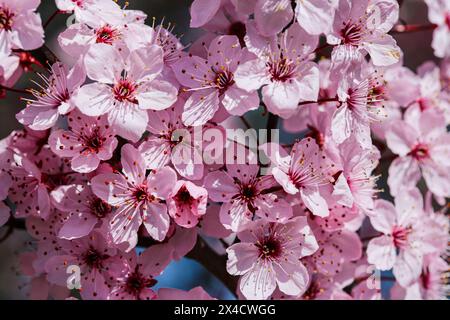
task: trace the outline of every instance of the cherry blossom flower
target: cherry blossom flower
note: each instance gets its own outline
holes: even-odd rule
[[[356,1],[346,0],[339,0],[331,32],[327,36],[327,43],[335,46],[332,53],[332,60],[339,70],[346,71],[345,65],[353,61],[360,61],[368,52],[374,65],[379,66],[386,66],[391,65],[399,61],[401,51],[393,37],[387,33],[393,26],[398,19],[399,11],[398,1],[390,0],[373,1],[369,0]]]
[[[74,12],[77,21],[88,23],[95,23],[100,20],[115,21],[121,19],[121,10],[118,4],[113,1],[93,0],[55,0],[56,5],[59,10],[67,12]]]
[[[333,116],[331,127],[332,136],[336,143],[341,144],[353,134],[357,141],[363,148],[370,149],[372,145],[370,133],[370,123],[384,120],[386,116],[383,105],[379,103],[383,98],[382,94],[378,90],[380,83],[376,77],[366,77],[353,67],[351,74],[344,77],[340,82],[337,92],[340,103]]]
[[[318,246],[305,217],[297,217],[285,223],[268,223],[262,220],[257,221],[252,224],[251,228],[238,234],[241,242],[230,246],[227,250],[228,255],[227,268],[228,272],[235,275],[242,275],[240,282],[240,290],[247,299],[267,299],[274,291],[277,286],[285,294],[297,296],[306,291],[309,280],[308,271],[299,260],[303,257],[311,255],[317,250]]]
[[[445,118],[430,110],[419,113],[415,113],[405,116],[404,120],[393,121],[390,127],[386,134],[386,140],[389,147],[398,157],[392,163],[389,169],[388,183],[390,188],[390,192],[395,196],[402,189],[410,189],[414,187],[419,180],[422,173],[429,190],[438,196],[444,197],[450,195],[450,180],[448,174],[448,160],[450,155],[449,142],[450,136],[446,130]]]
[[[112,10],[111,15],[105,16],[101,15],[92,20],[84,21],[84,23],[74,23],[58,36],[58,41],[61,48],[68,54],[73,57],[78,59],[82,58],[93,44],[101,43],[113,46],[117,48],[123,53],[124,57],[131,51],[147,46],[151,44],[151,34],[154,32],[151,27],[144,24],[146,15],[142,12],[127,10]]]
[[[179,225],[186,228],[191,228],[197,225],[198,222],[206,212],[207,200],[207,190],[194,184],[193,182],[178,180],[172,191],[170,199],[168,202],[168,213],[175,221]]]
[[[59,238],[70,240],[80,238],[86,236],[92,232],[95,227],[101,227],[103,221],[107,221],[112,214],[113,208],[107,203],[93,194],[89,186],[81,185],[69,185],[60,187],[53,193],[54,196],[53,205],[60,210],[69,214],[62,225],[58,233]],[[105,230],[99,229],[99,233]],[[107,238],[107,234],[103,235]]]
[[[120,253],[117,249],[110,247],[102,235],[98,232],[94,232],[87,237],[74,240],[59,240],[60,249],[57,254],[49,258],[45,265],[45,269],[47,272],[47,278],[49,282],[63,286],[67,284],[67,267],[71,265],[78,265],[81,271],[81,289],[80,294],[85,299],[106,299],[109,293],[109,289],[107,282],[110,277],[115,277],[120,274],[124,267],[124,262]]]
[[[385,200],[377,200],[375,203],[374,214],[370,216],[370,220],[373,227],[378,231],[382,233],[382,235],[371,240],[368,245],[367,250],[368,262],[375,265],[379,270],[388,270],[392,268],[394,276],[400,285],[404,286],[408,286],[414,282],[420,276],[422,268],[423,255],[429,252],[428,238],[425,233],[426,229],[426,225],[420,220],[424,217],[422,196],[416,188],[399,194],[395,199],[395,206],[391,203]]]
[[[418,280],[406,288],[404,288],[396,284],[391,290],[391,295],[393,299],[418,300],[447,300],[447,281],[448,265],[445,260],[436,254],[431,254],[424,257],[424,263],[422,271]]]
[[[35,90],[31,91],[37,100],[28,100],[27,107],[16,115],[17,120],[22,124],[34,130],[44,130],[53,127],[56,123],[60,115],[64,115],[75,108],[74,99],[73,95],[75,90],[79,88],[85,81],[85,73],[81,66],[77,64],[68,72],[65,66],[58,62],[51,66],[51,74],[49,78],[41,75],[44,85],[39,85],[40,91]]]
[[[262,90],[263,100],[269,111],[282,117],[287,118],[295,114],[298,109],[298,101],[316,101],[319,93],[319,71],[315,63],[311,61],[311,55],[318,42],[318,37],[309,35],[296,24],[282,34],[269,39],[261,37],[249,28],[247,44],[250,50],[256,54],[258,58],[245,62],[241,62],[235,74],[235,79],[237,86],[249,92],[253,92],[263,86]]]
[[[44,44],[44,32],[40,16],[35,10],[40,5],[40,0],[30,1],[20,0],[22,1],[12,0],[2,0],[0,7],[0,32],[2,35],[0,38],[0,47],[6,46],[12,49],[16,49],[33,50],[38,48]]]
[[[434,54],[438,57],[443,58],[450,55],[450,37],[447,35],[450,31],[450,5],[448,1],[442,0],[433,1],[431,0],[425,0],[428,7],[428,17],[431,22],[438,25],[433,34],[433,40],[431,45],[434,50]]]
[[[342,170],[339,174],[334,184],[333,196],[337,197],[337,203],[351,208],[355,207],[365,213],[370,213],[373,208],[373,202],[377,192],[376,183],[377,177],[372,175],[372,171],[377,167],[380,154],[376,146],[371,149],[363,149],[355,140],[351,139],[340,145],[340,153]]]
[[[226,164],[227,171],[214,171],[210,173],[205,177],[204,182],[205,187],[208,191],[208,195],[211,200],[218,202],[223,202],[220,212],[220,221],[225,227],[234,231],[241,231],[245,229],[251,221],[255,214],[260,217],[273,222],[284,222],[292,216],[292,210],[289,204],[285,200],[273,193],[270,193],[270,188],[274,187],[276,183],[272,176],[264,176],[258,177],[259,165],[253,164],[249,158],[246,164]]]
[[[138,257],[134,251],[127,254],[125,267],[117,277],[108,296],[108,299],[113,300],[150,300],[156,298],[156,293],[150,288],[157,283],[155,277],[161,273],[170,261],[171,253],[167,249],[167,247],[152,246],[139,255]]]
[[[107,160],[111,158],[113,152],[117,145],[117,140],[114,136],[114,132],[108,123],[105,117],[100,116],[96,118],[92,117],[88,117],[75,110],[68,115],[68,130],[59,130],[53,131],[49,138],[49,143],[51,148],[54,153],[61,157],[67,157],[71,158],[71,166],[74,171],[85,173],[92,172],[97,168],[101,161]]]
[[[320,150],[316,142],[312,138],[308,137],[296,143],[292,148],[290,155],[280,148],[272,144],[265,147],[263,147],[273,163],[272,174],[275,179],[283,188],[288,194],[295,194],[299,193],[304,205],[315,215],[326,217],[329,213],[328,204],[320,192],[320,187],[330,184],[333,180],[332,175],[332,168],[334,166]]]
[[[242,50],[237,37],[233,36],[219,36],[212,41],[207,51],[207,59],[196,56],[190,55],[188,57],[182,58],[173,65],[173,69],[178,80],[181,84],[187,88],[186,91],[193,91],[192,95],[187,99],[182,116],[183,123],[186,125],[195,126],[203,125],[214,116],[222,105],[230,114],[237,115],[241,115],[250,110],[256,109],[259,105],[259,98],[256,92],[248,92],[235,86],[234,74],[238,65],[249,60],[251,56],[246,50]]]
[[[163,64],[163,54],[162,49],[154,45],[131,52],[127,59],[123,58],[117,49],[104,43],[99,43],[91,46],[84,59],[88,77],[96,82],[82,86],[74,97],[76,105],[83,114],[90,116],[99,116],[108,113],[108,121],[118,135],[135,142],[143,135],[148,122],[147,109],[160,110],[169,107],[176,101],[177,91],[171,84],[163,80],[156,79],[162,70]]]
[[[94,194],[117,209],[110,221],[110,232],[114,243],[119,244],[125,243],[125,250],[129,251],[136,246],[138,229],[142,223],[152,238],[159,241],[163,241],[169,228],[170,218],[167,212],[167,206],[160,201],[168,199],[177,179],[175,171],[167,166],[153,171],[147,176],[143,157],[131,144],[124,145],[121,151],[122,173],[100,174],[92,179],[92,189]]]

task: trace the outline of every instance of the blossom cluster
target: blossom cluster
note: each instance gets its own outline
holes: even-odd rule
[[[414,72],[403,65],[403,53],[392,34],[411,30],[399,21],[399,3],[395,0],[194,0],[190,9],[190,27],[203,29],[202,36],[189,46],[166,25],[146,24],[147,14],[109,0],[55,0],[58,15],[73,14],[75,21],[57,36],[58,51],[75,63],[69,64],[50,52],[47,71],[40,72],[36,87],[20,93],[27,105],[15,116],[23,127],[0,141],[0,225],[13,227],[20,220],[33,239],[19,256],[20,271],[30,279],[26,289],[32,299],[214,299],[201,286],[188,291],[171,288],[152,289],[169,263],[208,249],[222,261],[198,261],[204,265],[225,262],[221,267],[238,279],[238,284],[224,283],[239,299],[446,299],[448,225],[446,198],[450,197],[450,62],[450,0],[428,0],[430,28],[434,30],[432,46],[441,63],[425,62]],[[40,0],[0,0],[0,89],[5,96],[22,76],[46,65],[32,54],[44,48],[44,26],[37,11]],[[297,139],[292,143],[279,143],[270,134],[254,148],[240,148],[234,158],[226,155],[243,143],[228,136],[229,129],[249,127],[248,115],[268,118],[266,129],[292,133]],[[78,283],[71,287],[69,267],[80,272]],[[215,144],[211,132],[223,137],[226,143]],[[382,294],[380,284],[386,280],[391,292]],[[202,151],[209,151],[207,162]]]

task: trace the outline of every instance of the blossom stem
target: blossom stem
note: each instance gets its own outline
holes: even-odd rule
[[[412,33],[417,32],[430,30],[434,30],[437,26],[436,24],[428,24],[418,25],[420,24],[412,25],[406,25],[401,24],[394,26],[395,27],[391,30],[390,34],[395,34]]]
[[[338,97],[333,97],[335,98],[328,98],[320,99],[316,101],[303,101],[297,104],[300,105],[298,106],[304,105],[316,103],[319,104],[329,102],[339,102]]]
[[[45,30],[51,22],[58,14],[63,13],[63,12],[57,9],[47,20],[44,24],[43,27]]]

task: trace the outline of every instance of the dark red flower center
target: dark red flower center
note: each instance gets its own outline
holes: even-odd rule
[[[276,81],[285,82],[294,77],[296,69],[296,65],[291,61],[285,58],[281,55],[280,59],[271,61],[268,62],[267,65],[269,69],[269,72],[271,76],[271,81]]]
[[[99,252],[95,249],[91,247],[83,254],[82,258],[84,262],[88,267],[96,269],[101,269],[103,266],[103,261],[110,257],[109,256],[101,253]]]
[[[318,282],[313,280],[306,291],[303,295],[302,298],[306,300],[312,300],[316,299],[316,298],[321,291],[320,284],[319,286]]]
[[[450,12],[447,12],[445,20],[447,26],[450,30]]]
[[[147,277],[142,274],[139,271],[137,267],[136,270],[131,274],[128,277],[125,284],[125,288],[126,292],[138,298],[139,298],[141,292],[145,289],[154,286],[157,282],[157,280],[156,280],[151,277]]]
[[[394,245],[398,248],[404,248],[408,243],[408,237],[412,230],[412,228],[411,227],[407,227],[395,226],[393,230],[392,237],[393,237]]]
[[[137,103],[137,101],[135,97],[136,90],[137,88],[136,84],[127,79],[122,79],[113,87],[113,92],[115,99],[121,102],[127,101],[133,103]]]
[[[213,70],[215,73],[215,87],[219,89],[219,93],[222,94],[231,86],[234,84],[234,76],[232,72],[231,72],[227,69],[222,69],[224,70],[217,71]]]
[[[106,25],[96,30],[95,34],[96,36],[96,43],[104,43],[110,45],[112,45],[114,41],[120,38],[120,32],[116,29],[108,25]]]
[[[177,194],[175,198],[177,202],[179,202],[185,204],[191,204],[194,199],[189,192],[185,186],[184,186],[182,187],[181,187]]]
[[[341,30],[341,36],[343,43],[347,45],[358,46],[360,43],[362,39],[362,27],[360,24],[350,23],[352,22],[347,22]]]
[[[281,256],[282,252],[282,246],[279,240],[272,236],[269,236],[260,241],[256,243],[256,247],[258,248],[259,252],[259,257],[260,257],[264,259],[275,259]]]
[[[14,13],[10,11],[7,7],[3,6],[1,6],[0,9],[0,30],[11,31],[13,25],[13,21]]]
[[[409,155],[420,161],[429,157],[429,150],[427,145],[420,143],[419,143],[410,151]]]
[[[148,193],[148,190],[146,185],[141,185],[143,186],[136,187],[133,193],[133,198],[134,198],[136,202],[142,202],[147,201],[152,199],[153,197],[152,195]]]

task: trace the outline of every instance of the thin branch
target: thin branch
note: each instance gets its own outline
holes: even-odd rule
[[[388,33],[393,34],[398,34],[411,33],[424,31],[433,30],[438,27],[437,26],[436,24],[429,24],[417,25],[419,24],[413,25],[408,25],[401,24],[394,26],[394,28]]]
[[[337,102],[339,101],[338,97],[333,97],[335,98],[328,98],[320,99],[316,101],[303,101],[299,103],[298,102],[298,106],[304,105],[317,103],[318,104],[329,102]]]
[[[58,14],[63,13],[63,12],[57,9],[48,19],[44,24],[43,27],[45,30],[51,22]]]

